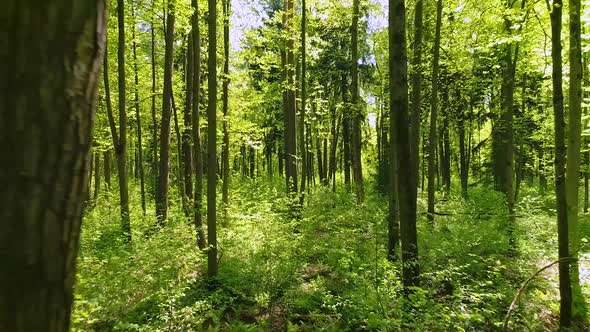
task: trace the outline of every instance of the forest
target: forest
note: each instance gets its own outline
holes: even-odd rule
[[[4,0],[0,19],[0,332],[131,331],[589,331],[590,261],[590,0],[529,0]]]

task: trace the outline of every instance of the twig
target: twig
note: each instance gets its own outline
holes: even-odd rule
[[[512,314],[516,308],[516,304],[519,300],[524,290],[529,283],[537,276],[544,271],[556,264],[563,261],[572,260],[576,258],[570,257],[564,257],[550,263],[550,264],[544,266],[524,281],[523,283],[516,293],[514,298],[504,319],[503,324],[503,331],[507,331],[509,321]]]

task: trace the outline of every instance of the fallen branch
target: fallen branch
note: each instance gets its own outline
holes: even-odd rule
[[[519,300],[524,290],[529,283],[537,276],[544,271],[548,269],[554,265],[560,263],[560,262],[575,259],[572,257],[563,257],[548,264],[544,266],[524,281],[523,283],[516,293],[514,298],[504,319],[503,324],[503,331],[507,331],[509,321],[512,314],[516,308],[516,304]]]

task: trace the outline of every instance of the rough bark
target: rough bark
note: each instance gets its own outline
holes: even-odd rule
[[[6,23],[0,53],[0,108],[0,117],[0,151],[6,157],[0,169],[0,221],[0,259],[3,267],[0,276],[0,330],[14,332],[43,331],[60,332],[69,331],[84,192],[87,190],[88,156],[91,146],[100,66],[104,51],[106,28],[106,6],[104,1],[81,2],[72,0],[50,1],[8,0],[0,13],[0,22]]]

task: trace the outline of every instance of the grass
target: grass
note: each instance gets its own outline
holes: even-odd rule
[[[532,188],[522,188],[517,213],[519,255],[509,257],[503,200],[498,193],[482,188],[471,188],[466,200],[453,191],[448,194],[439,193],[437,210],[446,214],[437,217],[433,227],[425,220],[425,198],[421,192],[418,199],[419,218],[418,223],[421,275],[421,286],[406,304],[401,294],[400,264],[386,261],[387,228],[386,224],[387,200],[368,184],[366,204],[355,206],[353,195],[342,189],[335,193],[318,185],[307,197],[301,220],[293,219],[287,208],[288,202],[283,192],[283,178],[273,180],[236,178],[232,183],[228,220],[220,221],[219,234],[219,276],[215,281],[206,279],[206,257],[196,249],[195,231],[191,223],[182,213],[178,199],[171,200],[170,219],[165,227],[154,231],[155,218],[153,208],[142,216],[137,183],[131,183],[133,243],[129,245],[120,241],[116,190],[104,191],[95,206],[87,212],[83,224],[73,325],[74,331],[192,331],[209,330],[232,331],[344,331],[349,330],[396,331],[405,322],[405,329],[419,331],[497,331],[519,284],[540,267],[556,258],[556,230],[552,197],[548,194],[539,194]],[[509,326],[515,331],[542,331],[556,329],[558,299],[555,269],[551,269],[530,284]],[[584,291],[588,293],[588,257],[581,261]],[[582,218],[582,237],[590,237],[590,228],[585,214]]]

